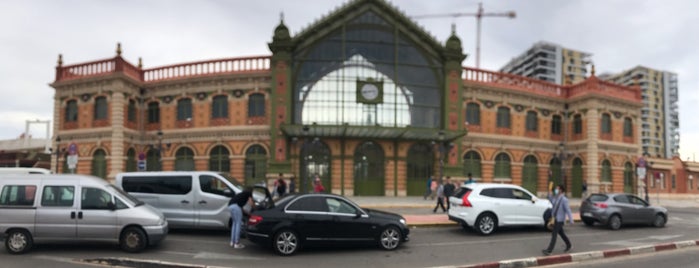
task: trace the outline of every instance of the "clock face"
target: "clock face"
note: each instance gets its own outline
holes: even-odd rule
[[[379,94],[379,90],[376,85],[368,83],[363,85],[361,89],[361,96],[367,100],[374,100]]]

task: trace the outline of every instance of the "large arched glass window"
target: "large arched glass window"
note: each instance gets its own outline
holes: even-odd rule
[[[294,122],[298,124],[315,122],[319,124],[334,125],[378,125],[392,127],[440,127],[443,72],[440,56],[424,48],[424,40],[414,38],[414,33],[406,31],[396,23],[402,23],[372,10],[368,10],[351,18],[346,18],[344,25],[330,25],[325,29],[329,32],[313,43],[299,47],[294,56],[297,74],[294,86],[295,113]],[[373,83],[376,87],[367,96],[361,96],[374,102],[366,102],[358,97],[365,82]]]
[[[502,106],[504,107],[498,107],[497,111],[496,126],[499,128],[510,128],[510,109],[507,107]]]
[[[227,118],[228,116],[228,99],[226,95],[220,95],[213,97],[212,106],[212,118]]]
[[[94,119],[96,120],[107,119],[108,111],[108,106],[106,97],[102,96],[100,96],[95,99],[94,110]]]
[[[529,131],[537,131],[538,129],[538,122],[537,113],[534,111],[529,111],[527,112],[526,121],[526,130]]]
[[[384,153],[381,147],[377,144],[373,142],[365,142],[356,149],[354,156],[354,196],[370,196],[385,195],[384,188],[385,170]]]
[[[92,168],[91,174],[94,176],[105,179],[107,174],[107,168],[106,153],[103,149],[99,149],[94,152],[92,161],[91,170]]]
[[[465,177],[468,177],[468,174],[471,174],[473,178],[482,178],[481,171],[481,156],[475,151],[469,151],[464,155],[463,160],[464,169],[463,170]]]
[[[127,152],[126,167],[126,171],[129,172],[137,171],[137,167],[136,152],[133,148],[130,148]]]
[[[69,100],[66,105],[65,114],[65,122],[77,122],[78,118],[78,110],[77,101],[75,100]]]
[[[265,116],[265,99],[264,95],[259,93],[254,93],[256,94],[252,94],[249,96],[248,105],[248,117],[252,117]]]
[[[186,98],[178,100],[177,105],[177,120],[191,120],[192,118],[192,100],[189,98]]]
[[[466,109],[466,120],[468,124],[473,125],[480,125],[480,105],[476,103],[468,103]]]
[[[194,153],[191,148],[183,147],[178,149],[175,156],[175,171],[194,171],[195,169],[194,157]]]
[[[511,178],[511,161],[509,156],[505,153],[501,153],[497,155],[495,159],[494,178]]]
[[[229,151],[225,146],[220,145],[213,148],[210,153],[209,170],[213,171],[224,172],[230,172],[230,166]]]
[[[602,164],[601,181],[606,182],[612,182],[612,175],[611,162],[608,160],[604,160],[603,159]]]
[[[266,175],[267,161],[267,152],[263,146],[259,145],[252,145],[246,150],[245,157],[245,165],[244,169],[245,175],[245,181],[248,185],[263,181]]]
[[[601,118],[601,132],[604,134],[608,134],[612,132],[612,125],[611,118],[610,114],[604,113]]]

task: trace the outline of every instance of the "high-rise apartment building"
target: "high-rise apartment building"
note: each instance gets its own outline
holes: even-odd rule
[[[642,98],[644,106],[641,113],[642,119],[642,125],[641,134],[643,151],[654,157],[670,158],[678,154],[679,144],[680,139],[679,130],[678,93],[678,82],[677,74],[670,72],[648,68],[641,66],[637,66],[633,68],[611,76],[606,79],[615,83],[628,86],[631,85],[639,84],[642,90]]]
[[[592,54],[565,48],[559,45],[547,42],[541,41],[536,43],[525,52],[509,61],[500,71],[507,73],[534,78],[558,84],[573,84],[584,81],[587,76],[587,70],[586,66],[590,63],[590,58]]]

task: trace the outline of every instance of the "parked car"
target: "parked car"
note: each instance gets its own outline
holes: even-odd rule
[[[376,210],[361,208],[356,204],[342,196],[331,194],[293,194],[284,197],[276,201],[276,205],[268,209],[254,211],[248,221],[247,230],[248,240],[264,246],[271,246],[276,253],[285,256],[292,255],[305,246],[317,245],[330,246],[352,244],[377,245],[386,250],[395,250],[401,243],[409,240],[409,231],[405,219],[400,215]]]
[[[34,244],[49,241],[67,242],[82,241],[117,242],[123,250],[129,252],[138,252],[143,250],[149,245],[155,245],[165,238],[168,232],[168,224],[161,212],[129,195],[100,178],[84,175],[53,175],[34,174],[30,175],[0,175],[0,235],[5,236],[5,249],[12,254],[21,254],[30,250]]]
[[[551,212],[551,203],[546,199],[540,199],[520,186],[509,184],[470,183],[462,185],[453,196],[449,197],[451,208],[448,213],[449,219],[458,223],[465,229],[471,227],[483,235],[490,235],[500,227],[509,226],[537,226],[546,227],[545,223]]]
[[[583,201],[580,207],[580,216],[585,225],[591,226],[597,223],[608,226],[611,230],[618,230],[622,225],[629,224],[649,224],[656,227],[664,227],[668,218],[668,212],[666,208],[654,206],[650,206],[647,202],[639,197],[632,194],[622,193],[600,193],[591,195]]]

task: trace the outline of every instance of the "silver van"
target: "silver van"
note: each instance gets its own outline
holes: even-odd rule
[[[51,171],[47,169],[41,168],[37,168],[15,167],[0,167],[0,174],[51,174]]]
[[[168,224],[163,214],[154,208],[141,202],[102,179],[85,175],[0,175],[0,228],[0,232],[4,237],[6,250],[13,255],[27,252],[36,243],[52,241],[99,241],[116,242],[125,252],[138,252],[143,250],[149,245],[155,245],[165,238],[168,232]]]
[[[171,228],[182,228],[221,229],[230,228],[230,214],[228,207],[231,197],[241,192],[243,187],[236,180],[225,173],[206,171],[166,171],[164,172],[129,172],[117,174],[115,183],[117,187],[122,189],[142,201],[153,206],[163,212]],[[253,193],[253,199],[257,201],[265,200],[265,195],[256,189]]]

